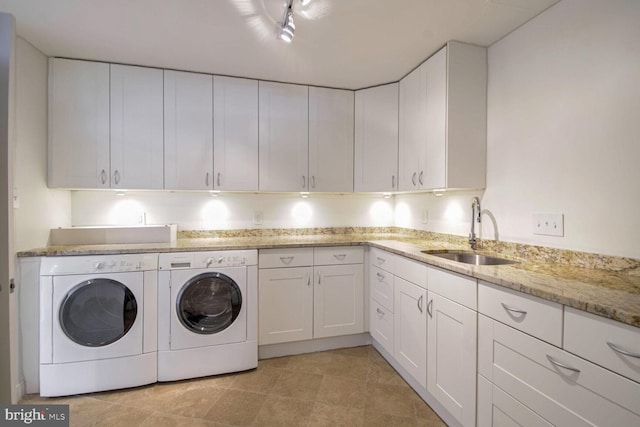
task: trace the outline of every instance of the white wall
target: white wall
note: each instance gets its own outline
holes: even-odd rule
[[[371,195],[310,195],[306,200],[295,194],[222,193],[216,197],[204,192],[167,192],[161,191],[129,192],[119,197],[115,191],[72,191],[72,222],[73,226],[94,225],[124,225],[137,224],[146,213],[146,224],[177,223],[180,230],[232,229],[255,228],[297,228],[354,226],[365,227],[394,226],[393,200]],[[262,212],[263,220],[261,225],[254,224],[254,215],[256,211]]]
[[[19,208],[14,209],[14,228],[15,250],[19,251],[47,245],[50,228],[71,225],[71,200],[69,191],[48,189],[46,184],[47,170],[47,58],[22,38],[17,38],[16,47],[17,84],[16,97],[16,140],[14,178],[14,195],[18,196]]]
[[[483,212],[482,238],[495,238],[496,231],[500,240],[533,244],[583,251],[640,258],[640,0],[563,0],[489,48],[487,186],[481,197]],[[396,196],[396,223],[400,225],[417,223],[398,219],[404,209],[416,214],[427,205],[430,219],[427,224],[417,224],[417,228],[463,235],[468,234],[472,193],[451,193],[438,199],[428,195]],[[540,236],[532,233],[532,212],[564,213],[565,237]],[[463,207],[462,224],[454,219],[459,206]]]

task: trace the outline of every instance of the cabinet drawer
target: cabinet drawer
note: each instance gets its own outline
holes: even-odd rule
[[[483,314],[557,346],[561,348],[562,342],[563,313],[562,305],[480,281],[478,289],[478,311]]]
[[[640,328],[627,325],[608,319],[565,306],[564,331],[564,349],[614,371],[640,383]]]
[[[364,249],[360,246],[353,246],[351,247],[348,246],[344,247],[323,247],[314,249],[314,266],[324,265],[351,264],[362,264],[364,260]]]
[[[369,330],[371,335],[388,353],[392,355],[394,350],[394,323],[393,312],[384,307],[374,300],[370,300]]]
[[[427,288],[427,268],[425,264],[400,256],[398,256],[394,261],[394,272],[395,276],[402,278],[425,289]]]
[[[291,249],[264,249],[259,251],[259,268],[269,268],[290,267],[309,266],[313,266],[313,248],[293,248]]]
[[[371,298],[387,309],[393,312],[393,276],[392,274],[372,265],[369,272],[370,294]]]
[[[370,248],[369,257],[369,263],[384,270],[393,274],[394,272],[394,263],[396,255],[390,253],[376,248]]]
[[[554,425],[565,426],[640,426],[640,384],[619,375],[514,329],[481,315],[479,322],[479,335],[480,339],[478,368],[481,374],[518,401],[522,402],[533,411]]]
[[[439,269],[431,267],[427,267],[427,286],[428,290],[438,293],[438,294],[467,307],[473,310],[477,310],[477,280],[470,277],[449,272]]]

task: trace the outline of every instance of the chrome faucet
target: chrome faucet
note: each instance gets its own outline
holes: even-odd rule
[[[475,232],[475,224],[476,220],[479,224],[481,221],[481,208],[480,201],[478,197],[474,197],[472,200],[472,210],[471,229],[469,237],[469,243],[472,250],[476,249],[477,240]]]

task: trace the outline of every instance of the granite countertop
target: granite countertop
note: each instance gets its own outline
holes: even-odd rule
[[[133,253],[249,249],[284,248],[315,246],[367,245],[389,251],[427,264],[472,277],[635,326],[640,328],[640,260],[612,257],[512,244],[483,244],[478,253],[496,255],[520,262],[516,264],[493,266],[480,266],[464,264],[421,253],[425,250],[468,250],[468,245],[464,244],[464,239],[457,237],[446,239],[426,233],[416,235],[392,232],[388,233],[363,233],[251,236],[181,238],[174,243],[55,246],[20,252],[19,257],[98,255]]]

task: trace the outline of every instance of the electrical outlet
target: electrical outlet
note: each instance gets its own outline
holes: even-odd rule
[[[261,225],[263,222],[263,212],[261,211],[254,211],[254,224],[257,225]]]
[[[556,236],[564,236],[563,214],[559,213],[533,213],[533,234]]]
[[[425,208],[422,212],[422,224],[427,224],[428,222],[428,210],[426,209]]]

